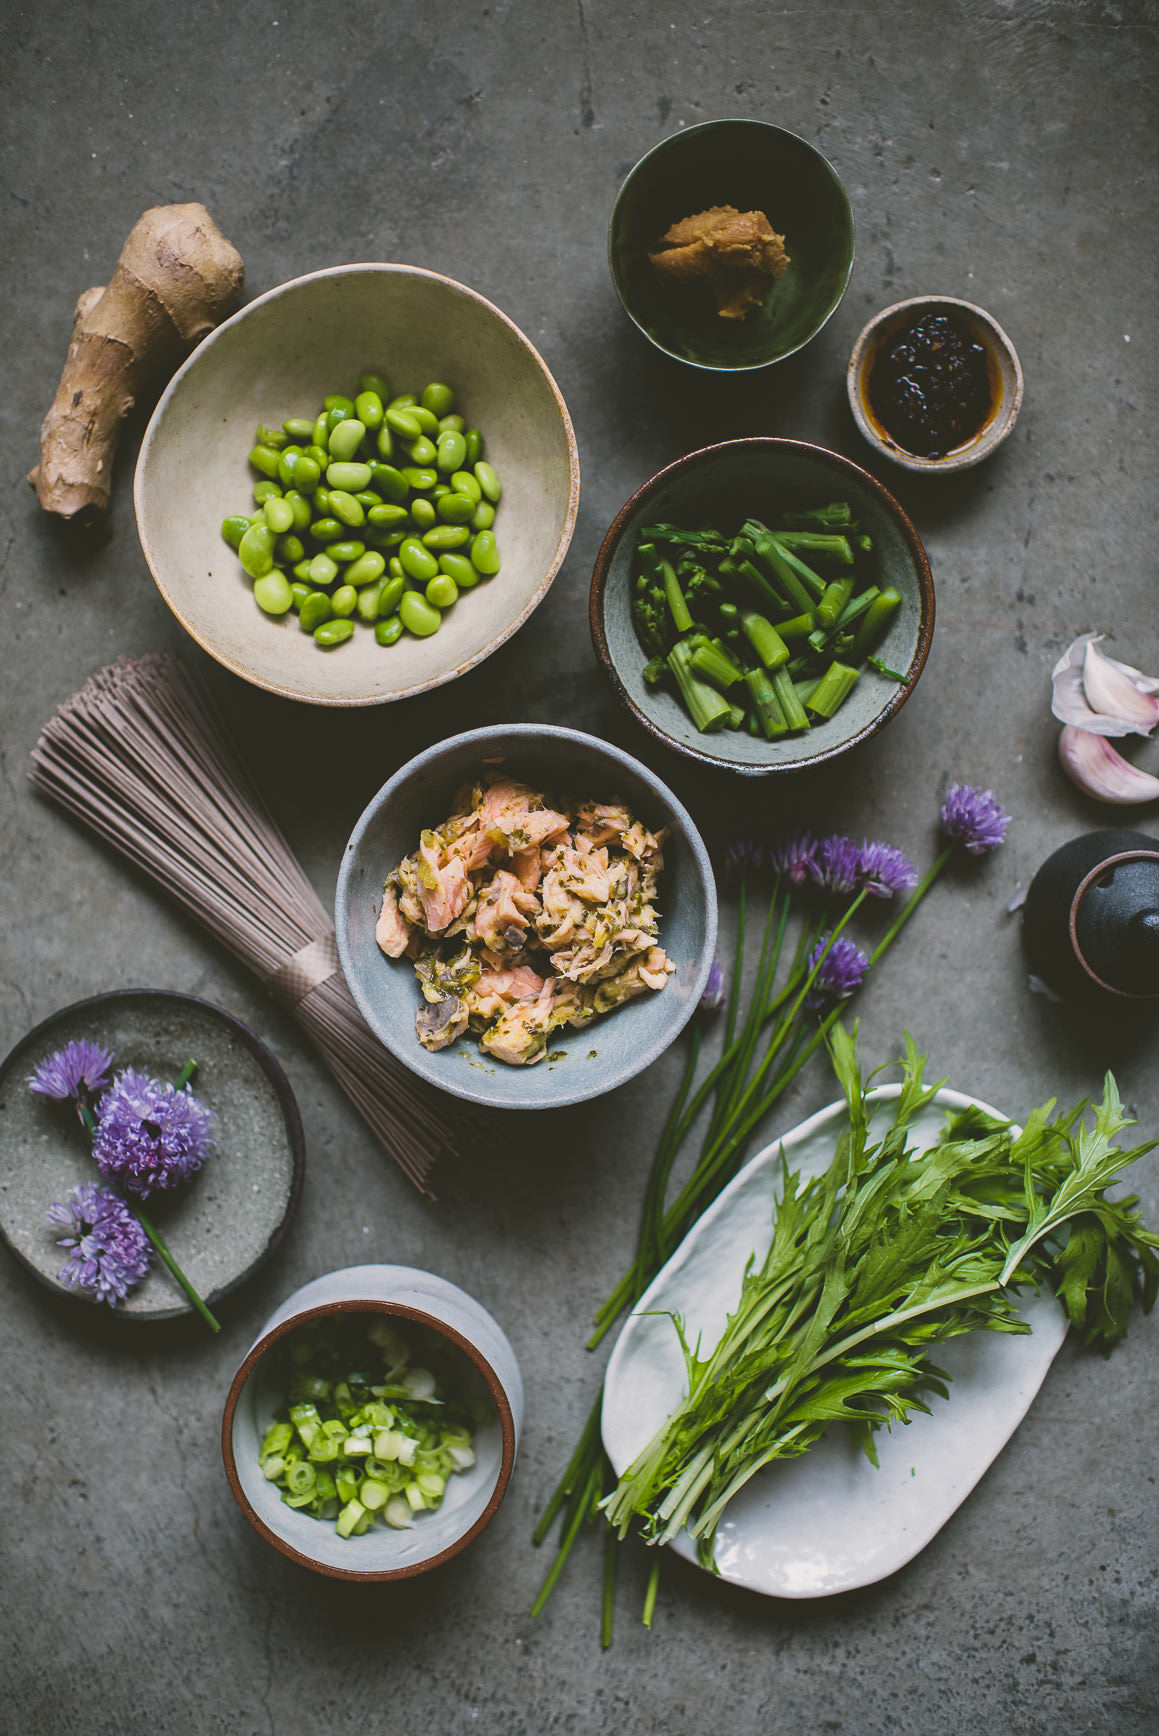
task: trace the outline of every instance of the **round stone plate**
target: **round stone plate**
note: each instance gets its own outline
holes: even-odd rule
[[[265,1046],[230,1013],[195,998],[167,991],[130,990],[107,993],[69,1006],[38,1025],[17,1044],[0,1067],[0,1234],[20,1262],[47,1285],[88,1305],[99,1306],[89,1293],[60,1283],[58,1275],[66,1257],[44,1215],[49,1206],[83,1181],[101,1179],[89,1155],[89,1141],[70,1103],[59,1103],[29,1091],[27,1080],[39,1062],[70,1041],[86,1039],[113,1051],[113,1073],[130,1066],[162,1081],[173,1081],[190,1058],[198,1062],[192,1090],[214,1113],[214,1145],[199,1174],[169,1195],[155,1193],[146,1204],[150,1218],[199,1294],[211,1305],[237,1287],[277,1249],[300,1195],[304,1166],[304,1142],[299,1111],[284,1072]],[[114,1311],[140,1319],[171,1319],[194,1311],[165,1267],[155,1256],[145,1278]]]

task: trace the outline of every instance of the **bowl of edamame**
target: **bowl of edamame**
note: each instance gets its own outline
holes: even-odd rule
[[[575,436],[563,397],[537,350],[504,313],[468,286],[418,266],[368,263],[336,267],[299,277],[257,298],[206,337],[174,377],[149,421],[134,483],[141,546],[161,594],[184,628],[218,662],[259,687],[299,701],[336,706],[369,706],[425,692],[468,671],[508,639],[542,601],[568,549],[578,508],[579,470]]]
[[[935,599],[929,561],[914,525],[885,485],[841,455],[804,442],[758,436],[728,441],[687,454],[652,477],[628,500],[613,522],[597,555],[590,594],[590,627],[596,656],[625,708],[664,747],[709,766],[750,777],[796,772],[829,762],[880,732],[901,709],[921,674],[933,638]]]

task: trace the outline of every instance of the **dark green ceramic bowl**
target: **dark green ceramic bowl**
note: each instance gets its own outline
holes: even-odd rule
[[[729,119],[706,122],[670,136],[639,161],[622,184],[613,208],[609,233],[609,262],[615,287],[630,318],[658,349],[686,363],[713,370],[743,370],[768,366],[796,352],[818,332],[839,305],[849,281],[855,254],[854,222],[846,189],[828,161],[800,137],[765,122]],[[719,317],[710,293],[700,285],[678,285],[657,276],[648,255],[672,222],[719,204],[745,211],[762,209],[775,230],[784,235],[790,263],[760,307],[739,321]]]

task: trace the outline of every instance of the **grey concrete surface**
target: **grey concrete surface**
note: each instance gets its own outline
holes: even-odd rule
[[[1056,844],[1118,816],[1082,798],[1057,769],[1048,672],[1074,633],[1101,628],[1128,662],[1159,669],[1155,545],[1157,31],[1155,0],[833,0],[813,6],[583,0],[330,9],[257,1],[5,8],[0,252],[6,281],[0,542],[2,1050],[56,1008],[111,987],[181,988],[233,1010],[267,1040],[289,1073],[306,1123],[309,1173],[299,1215],[279,1256],[224,1307],[220,1339],[186,1323],[136,1331],[55,1298],[3,1255],[1,1723],[16,1736],[415,1734],[638,1736],[722,1731],[1058,1736],[1159,1730],[1156,1318],[1140,1319],[1109,1362],[1066,1345],[1022,1426],[967,1502],[915,1561],[879,1586],[809,1603],[766,1601],[671,1561],[651,1633],[637,1619],[648,1562],[625,1550],[614,1647],[599,1648],[600,1547],[587,1535],[542,1617],[527,1615],[548,1559],[529,1536],[599,1382],[600,1360],[582,1349],[590,1314],[628,1258],[651,1141],[677,1074],[679,1052],[607,1101],[507,1128],[503,1150],[446,1161],[433,1207],[396,1174],[293,1026],[238,964],[115,856],[38,797],[25,781],[30,747],[55,706],[114,656],[172,647],[205,676],[308,873],[329,898],[342,844],[369,794],[417,747],[473,722],[546,717],[606,734],[671,778],[717,851],[752,817],[878,835],[930,861],[939,800],[952,778],[992,786],[1014,817],[1006,847],[987,863],[946,876],[858,1001],[866,1059],[886,1061],[912,1029],[936,1073],[1022,1117],[1041,1100],[1085,1097],[1112,1066],[1146,1136],[1159,1133],[1154,1020],[1088,1020],[1031,993],[1009,902]],[[77,293],[106,277],[134,220],[150,203],[201,198],[245,256],[249,296],[310,268],[363,258],[414,262],[465,280],[498,303],[539,346],[568,400],[580,441],[583,488],[577,534],[551,594],[513,643],[455,686],[398,708],[325,716],[249,690],[186,643],[151,582],[134,533],[130,481],[140,419],[125,437],[108,540],[83,548],[40,513],[24,480],[60,370]],[[880,473],[916,520],[934,565],[939,624],[922,684],[890,730],[834,770],[767,791],[690,773],[639,736],[602,682],[587,639],[586,591],[601,533],[631,491],[666,460],[715,438],[751,430],[821,441]],[[358,1590],[301,1572],[265,1547],[234,1506],[216,1440],[230,1374],[274,1303],[319,1271],[376,1257],[440,1271],[489,1305],[513,1339],[529,1390],[523,1449],[509,1496],[486,1537],[456,1562],[413,1584]],[[722,114],[761,117],[799,132],[826,153],[848,185],[858,224],[858,260],[845,302],[814,344],[772,372],[722,384],[657,358],[622,317],[605,266],[605,227],[616,188],[637,156],[674,129]],[[926,289],[982,302],[1014,337],[1028,382],[1017,432],[985,467],[935,485],[878,465],[860,441],[844,400],[844,360],[870,311]],[[784,1103],[770,1135],[833,1094],[816,1062]],[[1134,1177],[1151,1223],[1159,1222],[1159,1162],[1148,1158]]]

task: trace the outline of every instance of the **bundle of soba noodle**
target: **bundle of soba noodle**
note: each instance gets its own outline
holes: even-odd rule
[[[333,923],[247,773],[221,723],[175,656],[160,654],[119,660],[95,674],[46,726],[32,754],[32,781],[158,881],[290,1007],[340,1084],[401,1170],[430,1198],[428,1176],[440,1149],[452,1149],[455,1140],[434,1093],[384,1050],[362,1019],[339,966]]]

